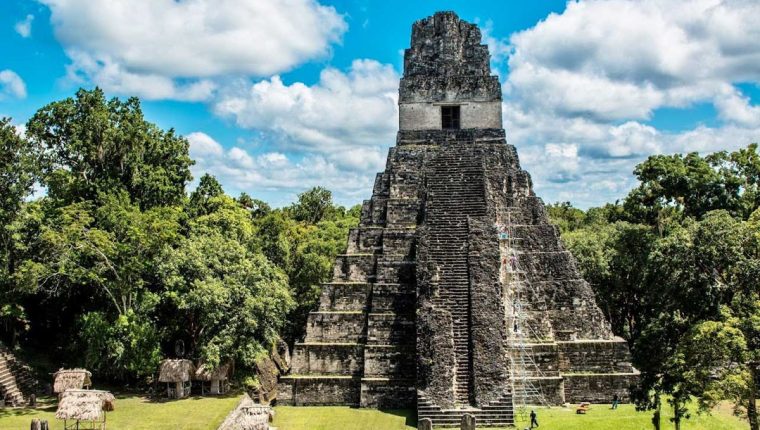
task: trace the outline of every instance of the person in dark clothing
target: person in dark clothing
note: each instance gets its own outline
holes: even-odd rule
[[[539,427],[539,425],[537,421],[537,415],[534,410],[531,410],[530,417],[531,421],[530,425],[530,429],[532,429],[535,427]]]
[[[612,408],[610,409],[617,409],[617,407],[619,403],[619,396],[616,394],[615,393],[613,397]]]

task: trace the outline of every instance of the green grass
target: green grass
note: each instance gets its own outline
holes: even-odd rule
[[[232,396],[195,398],[169,401],[154,401],[145,397],[133,396],[117,396],[115,410],[107,415],[107,429],[119,430],[215,430],[225,417],[237,404],[239,400],[239,395]],[[63,429],[63,422],[56,420],[54,416],[56,407],[55,402],[51,400],[41,404],[39,409],[0,409],[0,430],[25,430],[30,428],[30,423],[33,418],[47,419],[51,430],[58,430]]]
[[[344,407],[277,407],[274,424],[279,430],[374,430],[378,429],[389,430],[408,430],[416,428],[416,422],[413,411],[380,411],[368,409],[359,409]],[[587,415],[576,415],[574,408],[555,407],[551,408],[536,408],[541,430],[651,430],[651,412],[636,412],[632,405],[622,405],[616,410],[610,410],[610,405],[593,405]],[[727,410],[716,410],[710,415],[704,414],[700,415],[694,414],[682,424],[682,430],[725,430],[748,429],[747,422],[730,415]],[[673,428],[668,411],[664,411],[662,430]],[[528,427],[528,421],[518,414],[517,427],[510,430],[521,430]]]
[[[632,405],[620,405],[617,410],[611,410],[609,405],[592,405],[590,411],[585,415],[576,415],[574,407],[570,408],[555,407],[551,408],[535,408],[541,430],[551,429],[574,430],[646,430],[653,429],[651,422],[652,412],[637,412]],[[692,413],[690,419],[682,421],[681,430],[724,430],[749,429],[747,422],[733,416],[726,410],[714,410],[711,414],[700,414]],[[663,407],[662,429],[674,429],[673,425],[669,420],[672,415],[669,408]],[[517,429],[521,430],[528,427],[529,419],[527,415],[530,411],[525,414],[517,414]]]
[[[362,409],[338,406],[332,407],[294,407],[283,406],[275,408],[275,417],[273,425],[280,430],[348,430],[353,429],[386,430],[416,429],[416,412],[409,410],[399,410],[381,411],[373,409]]]
[[[218,398],[212,397],[157,402],[140,396],[117,396],[116,410],[108,414],[108,428],[114,430],[214,430],[237,404],[239,395]],[[276,412],[274,424],[280,430],[409,430],[416,428],[415,413],[410,410],[383,411],[342,407],[283,407],[275,407]],[[588,415],[576,415],[573,408],[536,408],[541,430],[647,430],[651,428],[651,412],[636,412],[631,405],[621,405],[618,410],[612,411],[608,405],[593,405]],[[27,430],[32,418],[48,419],[52,430],[62,430],[63,424],[54,418],[55,402],[49,400],[37,409],[0,409],[0,430]],[[694,414],[682,424],[682,430],[723,430],[748,429],[747,422],[730,415],[730,408],[725,407],[710,414]],[[673,429],[668,408],[664,408],[663,429]],[[527,422],[518,415],[517,430],[527,428]]]

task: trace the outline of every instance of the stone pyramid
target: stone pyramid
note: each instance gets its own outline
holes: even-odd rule
[[[533,193],[530,175],[521,169],[515,147],[507,144],[502,122],[501,88],[497,76],[491,76],[488,47],[482,44],[480,30],[451,12],[441,12],[414,23],[399,90],[399,129],[396,146],[390,149],[385,171],[377,175],[371,200],[364,201],[360,225],[349,233],[347,254],[338,256],[332,282],[325,285],[318,310],[309,315],[304,342],[294,345],[292,374],[281,378],[277,403],[297,405],[354,405],[364,407],[395,408],[417,407],[419,418],[431,418],[435,425],[456,425],[464,413],[475,415],[480,425],[510,425],[516,398],[528,403],[609,402],[614,393],[626,400],[629,385],[638,379],[625,341],[613,335],[588,283],[582,279],[572,255],[563,248],[557,228],[549,223],[543,202]]]

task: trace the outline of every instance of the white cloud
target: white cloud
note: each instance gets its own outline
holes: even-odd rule
[[[505,80],[504,120],[510,142],[517,145],[527,169],[533,173],[538,194],[550,200],[571,200],[584,206],[599,204],[621,198],[635,183],[631,173],[635,165],[650,154],[695,151],[731,150],[760,139],[760,107],[740,91],[737,83],[760,82],[760,30],[756,23],[760,18],[760,3],[747,1],[698,0],[687,2],[672,0],[588,0],[568,2],[565,12],[550,15],[530,29],[512,35],[510,39],[509,74]],[[718,126],[695,125],[693,129],[676,132],[659,130],[646,123],[660,107],[685,108],[704,102],[713,104],[718,114]],[[574,144],[577,156],[570,156]]]
[[[381,167],[384,160],[382,153],[393,142],[398,123],[397,96],[399,76],[392,67],[372,60],[355,60],[346,74],[331,67],[323,70],[318,83],[308,86],[299,82],[287,85],[277,76],[252,84],[240,82],[235,86],[223,89],[213,106],[214,112],[220,116],[233,119],[239,127],[252,128],[264,132],[275,142],[282,147],[321,154],[342,167],[362,170]]]
[[[9,97],[21,99],[25,98],[27,94],[25,83],[19,75],[11,70],[8,69],[0,71],[0,100]]]
[[[514,52],[509,61],[511,72],[508,82],[517,95],[537,107],[566,114],[588,115],[606,119],[647,119],[655,108],[666,106],[684,107],[697,101],[719,97],[725,92],[725,82],[760,81],[760,28],[755,24],[760,16],[760,2],[700,0],[688,2],[672,0],[591,0],[569,3],[562,14],[552,14],[533,28],[513,35],[511,39]]]
[[[31,35],[32,27],[32,23],[34,19],[34,15],[28,14],[25,19],[16,23],[14,27],[15,31],[23,38],[29,38]]]
[[[244,191],[255,196],[263,197],[276,206],[282,206],[291,202],[295,195],[313,186],[324,186],[333,191],[337,201],[343,204],[355,204],[363,198],[368,198],[374,180],[364,172],[345,171],[322,155],[314,154],[307,155],[299,160],[292,160],[283,153],[271,152],[254,155],[239,147],[226,149],[207,134],[200,132],[195,132],[186,136],[190,142],[190,155],[197,163],[192,167],[193,177],[198,178],[205,173],[212,174],[224,184],[226,191],[234,195]]]
[[[90,0],[40,0],[51,9],[51,19],[57,39],[61,42],[72,61],[70,68],[71,74],[86,78],[110,91],[137,94],[147,98],[173,98],[193,100],[208,98],[212,85],[203,79],[232,75],[265,76],[289,70],[301,63],[328,55],[332,44],[339,42],[347,27],[345,20],[333,7],[324,6],[313,0],[114,0],[107,2],[94,2]]]

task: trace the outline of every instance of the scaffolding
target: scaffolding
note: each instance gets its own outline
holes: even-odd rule
[[[534,297],[538,297],[520,264],[519,255],[523,252],[519,249],[522,239],[515,236],[515,226],[512,222],[511,211],[507,211],[506,225],[497,225],[500,245],[502,285],[504,289],[505,321],[507,325],[509,359],[510,357],[510,376],[514,407],[522,420],[528,415],[528,405],[549,406],[539,381],[544,377],[543,372],[537,364],[531,344],[531,339],[541,339],[539,332],[529,319],[527,298],[529,293]]]

